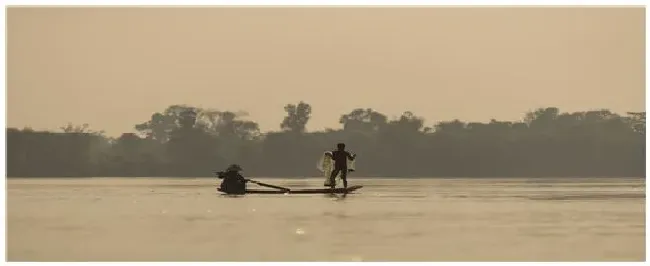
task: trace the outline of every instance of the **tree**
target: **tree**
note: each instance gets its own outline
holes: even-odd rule
[[[457,119],[456,119],[452,121],[447,121],[441,122],[435,125],[434,128],[434,133],[439,134],[445,134],[456,135],[460,133],[463,133],[466,128],[466,124]]]
[[[634,130],[639,133],[645,135],[645,134],[646,112],[627,112],[628,115],[630,115],[630,122]]]
[[[195,127],[195,125],[197,121],[197,114],[195,110],[193,109],[186,109],[188,110],[183,110],[179,115],[178,121],[182,129],[188,130]]]
[[[252,121],[239,119],[242,116],[247,115],[247,113],[236,113],[228,111],[218,113],[216,124],[215,122],[213,129],[216,134],[221,137],[230,138],[236,138],[246,140],[250,140],[255,138],[260,135],[259,125],[255,122]]]
[[[284,118],[280,126],[283,131],[288,131],[296,133],[304,133],[306,130],[306,125],[311,117],[312,107],[308,104],[301,101],[297,105],[293,104],[288,104],[283,108],[287,114]]]
[[[540,108],[532,112],[528,112],[525,117],[524,121],[528,124],[531,129],[538,129],[551,130],[553,125],[559,114],[559,109],[554,107],[550,107],[546,108]]]
[[[424,119],[420,117],[416,116],[410,111],[406,111],[397,119],[389,122],[390,125],[397,127],[400,131],[413,132],[419,132],[423,129],[424,123]]]
[[[373,110],[372,108],[362,109],[364,108],[357,108],[347,114],[340,116],[339,123],[343,125],[343,129],[347,131],[377,132],[383,127],[387,125],[388,120],[385,115]]]
[[[89,124],[85,123],[81,125],[73,125],[72,123],[68,123],[68,124],[59,128],[65,133],[84,133],[96,135],[103,135],[105,132],[103,130],[97,131],[91,130]]]
[[[192,123],[190,114],[195,114],[201,111],[197,108],[185,105],[171,105],[161,113],[157,112],[152,115],[149,121],[144,122],[135,126],[136,130],[148,138],[156,140],[162,143],[166,142],[169,140],[171,132],[175,129],[181,127],[181,121],[184,123]],[[189,119],[191,120],[182,120],[184,119]]]

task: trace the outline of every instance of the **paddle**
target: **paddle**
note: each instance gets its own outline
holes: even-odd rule
[[[290,189],[288,188],[277,186],[272,185],[249,179],[246,179],[246,181],[262,186],[273,188],[285,191],[290,191]],[[218,175],[219,176],[224,173],[221,171],[215,171],[214,173]]]
[[[253,180],[249,179],[247,179],[247,181],[258,185],[268,187],[277,189],[286,191],[290,191],[290,189],[288,188],[276,186],[268,184]]]

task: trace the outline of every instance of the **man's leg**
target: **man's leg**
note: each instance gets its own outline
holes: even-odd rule
[[[347,188],[347,177],[348,169],[341,169],[341,177],[343,181],[344,188]]]
[[[335,182],[335,178],[341,170],[337,168],[335,168],[332,172],[330,176],[330,186],[333,190],[334,189],[336,184]]]
[[[243,182],[237,184],[237,193],[244,194],[245,194],[246,186],[247,185]]]

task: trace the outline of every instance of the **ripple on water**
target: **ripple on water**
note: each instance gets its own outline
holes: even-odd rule
[[[184,216],[182,219],[189,222],[199,221],[203,221],[214,220],[213,218],[207,216],[195,215],[191,215],[187,216]]]

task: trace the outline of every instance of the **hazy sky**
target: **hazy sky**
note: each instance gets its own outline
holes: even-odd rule
[[[645,101],[645,12],[643,8],[274,8],[9,8],[7,12],[7,84],[8,126],[31,126],[36,129],[55,129],[67,123],[89,123],[93,129],[105,129],[110,136],[133,131],[134,124],[148,120],[152,114],[174,103],[236,111],[245,109],[264,131],[278,129],[284,114],[283,105],[303,100],[313,105],[313,116],[307,128],[314,130],[330,127],[339,128],[338,117],[358,107],[373,108],[392,117],[408,110],[427,119],[427,124],[454,119],[484,121],[491,119],[519,120],[527,110],[544,106],[555,106],[565,111],[573,111],[606,108],[619,112],[644,110]]]

